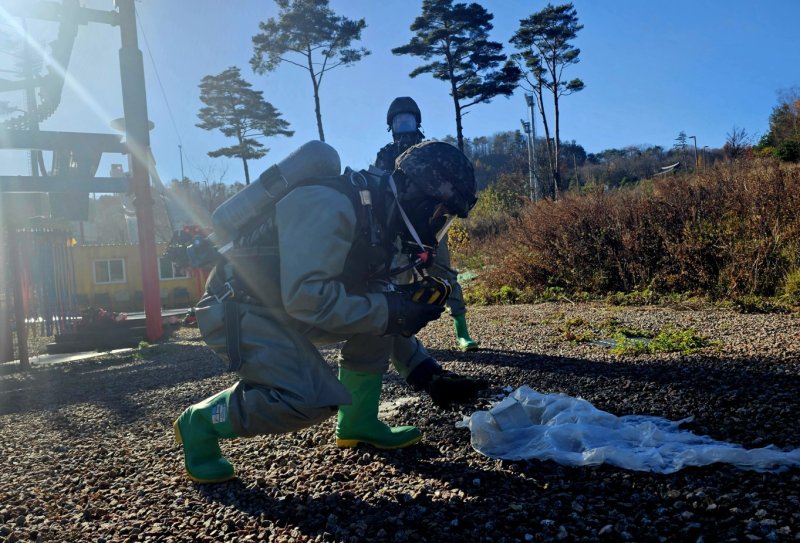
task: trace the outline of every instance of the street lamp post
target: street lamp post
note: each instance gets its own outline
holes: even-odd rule
[[[707,160],[706,149],[709,147],[706,145],[702,147],[703,171],[704,169],[704,172],[707,168]]]
[[[535,143],[536,133],[533,109],[533,95],[525,93],[525,99],[528,110],[529,144],[529,173],[532,195],[532,200],[537,201],[540,197],[539,185],[535,167],[536,163],[536,152]]]
[[[697,143],[696,136],[689,136],[687,137],[693,139],[694,145],[694,153],[695,171],[696,173],[698,166]]]
[[[523,130],[526,136],[528,156],[529,184],[529,196],[531,201],[536,201],[536,196],[534,186],[534,184],[532,154],[531,143],[531,127],[530,122],[520,119]]]

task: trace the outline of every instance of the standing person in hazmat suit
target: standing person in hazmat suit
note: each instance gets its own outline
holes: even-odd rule
[[[398,97],[393,100],[387,112],[387,125],[393,136],[393,141],[380,149],[376,157],[375,166],[390,172],[394,170],[396,158],[410,147],[423,141],[425,136],[421,131],[421,112],[415,101],[409,97]],[[434,262],[430,271],[432,275],[446,280],[452,287],[452,292],[447,301],[447,307],[453,322],[458,347],[463,351],[471,351],[479,348],[479,343],[470,337],[466,317],[466,309],[462,289],[457,279],[457,272],[451,266],[447,235],[440,241]]]
[[[310,142],[315,153],[329,154],[323,178],[285,172],[303,169],[308,157],[296,157],[309,143],[263,174],[258,181],[235,196],[253,219],[242,220],[238,211],[229,215],[241,231],[227,233],[223,239],[233,240],[221,249],[224,256],[208,279],[206,296],[196,305],[196,318],[204,339],[236,372],[240,380],[234,385],[186,409],[173,423],[177,443],[182,443],[187,476],[198,482],[221,482],[235,477],[234,468],[220,451],[219,439],[291,432],[316,424],[338,411],[336,442],[339,447],[352,447],[364,442],[381,448],[401,448],[418,442],[422,434],[413,426],[389,427],[377,419],[382,383],[396,337],[411,337],[442,312],[442,306],[413,300],[418,293],[413,285],[397,289],[390,280],[399,236],[431,248],[455,215],[465,218],[477,199],[473,166],[457,148],[442,142],[429,142],[413,147],[399,157],[393,176],[376,169],[340,172],[337,152],[322,142]],[[416,387],[430,391],[456,386],[440,370],[417,375]],[[343,341],[338,381],[316,346]],[[271,209],[260,210],[258,203],[267,196],[281,195]],[[420,344],[419,358],[427,356]]]

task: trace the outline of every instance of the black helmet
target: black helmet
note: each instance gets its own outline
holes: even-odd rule
[[[409,113],[414,115],[418,126],[421,124],[421,112],[415,101],[409,97],[397,97],[391,103],[387,112],[387,125],[392,126],[392,119],[397,115],[401,113]]]
[[[414,200],[422,198],[444,204],[450,213],[465,218],[477,200],[477,186],[473,167],[470,161],[458,148],[445,142],[433,141],[426,141],[410,147],[397,158],[395,163],[396,169],[404,173],[405,183],[402,200]]]

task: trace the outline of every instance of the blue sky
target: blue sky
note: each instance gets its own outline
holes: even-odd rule
[[[721,147],[734,125],[757,137],[766,132],[768,117],[777,100],[776,91],[800,84],[800,31],[800,0],[745,1],[741,0],[576,0],[574,4],[583,27],[575,43],[581,50],[581,62],[569,68],[566,76],[582,78],[587,88],[562,100],[562,140],[575,140],[589,152],[640,144],[671,146],[680,131],[696,136],[698,146]],[[317,135],[310,79],[305,71],[287,64],[266,75],[255,75],[248,66],[258,22],[278,14],[272,0],[139,0],[140,46],[144,55],[150,118],[155,124],[150,140],[162,179],[180,178],[181,144],[185,176],[230,182],[244,178],[238,159],[208,158],[206,152],[232,143],[220,134],[196,128],[201,78],[234,65],[282,114],[296,132],[293,137],[268,139],[269,155],[250,164],[255,175]],[[412,80],[407,74],[420,63],[418,58],[392,55],[390,50],[410,40],[410,25],[420,11],[420,0],[330,0],[333,11],[350,18],[366,18],[362,42],[373,54],[353,66],[329,71],[321,86],[322,112],[327,141],[339,151],[343,165],[365,168],[388,139],[384,113],[395,96],[413,96],[422,108],[424,134],[432,139],[455,134],[453,107],[447,85],[424,74]],[[81,28],[69,67],[71,79],[58,112],[41,126],[47,130],[110,132],[109,121],[122,115],[118,60],[119,30],[93,23]],[[465,137],[477,137],[520,128],[520,119],[527,117],[522,89],[511,96],[470,108],[463,121]],[[482,0],[481,4],[495,16],[491,38],[506,45],[523,18],[545,7],[546,1]],[[3,174],[26,174],[26,161],[20,152],[0,151]],[[56,25],[27,21],[28,29],[39,41],[55,38]],[[83,0],[86,7],[111,10],[114,0]],[[105,159],[97,175],[107,175],[109,163],[125,160],[113,155]],[[0,69],[9,69],[9,55],[0,55]],[[21,100],[19,95],[0,95],[0,100]],[[0,7],[24,0],[0,0]],[[5,24],[0,29],[7,33],[14,27]]]

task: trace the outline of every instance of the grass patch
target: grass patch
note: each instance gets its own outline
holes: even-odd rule
[[[569,318],[562,316],[563,321],[558,328],[564,341],[576,343],[589,343],[604,339],[613,341],[610,352],[617,355],[632,355],[677,352],[683,354],[691,354],[708,347],[718,347],[722,344],[717,341],[709,341],[693,329],[680,329],[672,325],[666,326],[657,332],[643,328],[630,326],[618,319],[613,317],[598,323],[592,323],[580,317],[573,317]]]
[[[721,306],[731,308],[741,313],[748,314],[772,314],[776,313],[783,314],[791,313],[793,311],[789,303],[773,298],[769,298],[754,296],[743,296],[720,304]]]
[[[149,342],[143,340],[139,342],[137,347],[132,354],[132,358],[135,360],[144,360],[146,354],[152,353],[157,347],[152,346]]]
[[[692,354],[711,346],[721,346],[720,342],[707,340],[692,329],[682,330],[670,325],[665,327],[649,339],[639,339],[627,335],[621,331],[614,335],[616,345],[611,348],[611,353],[619,355],[630,355],[676,352],[683,354]]]
[[[659,295],[649,289],[642,290],[636,290],[629,292],[618,292],[608,295],[606,298],[607,303],[614,305],[625,306],[641,306],[657,304],[661,299]]]
[[[591,341],[597,338],[596,332],[592,329],[591,324],[579,317],[565,319],[563,323],[559,328],[562,334],[562,338],[567,341],[574,342],[586,342]]]

